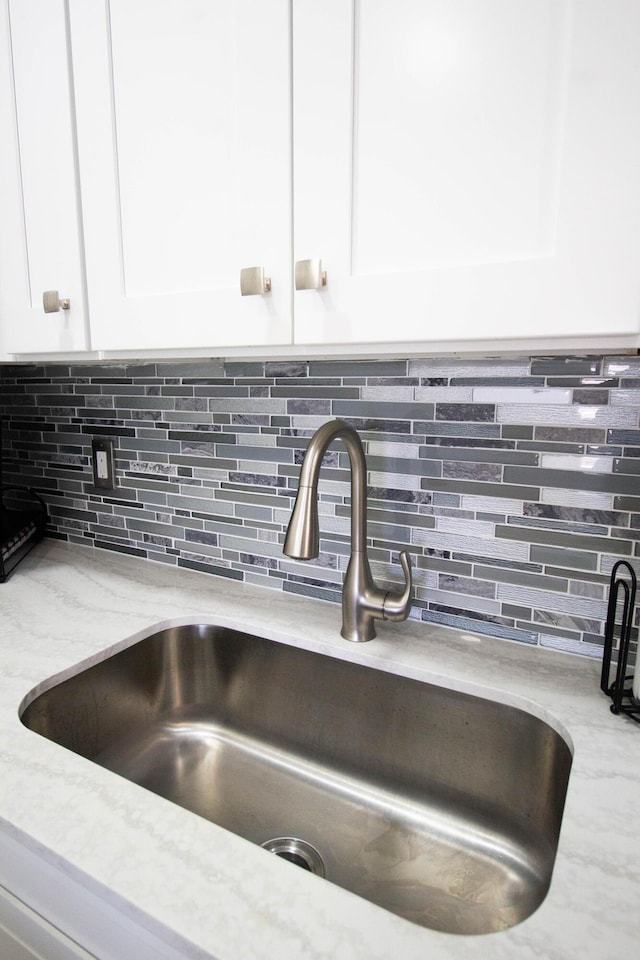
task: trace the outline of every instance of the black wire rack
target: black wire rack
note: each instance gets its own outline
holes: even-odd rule
[[[612,699],[610,709],[615,714],[623,714],[640,724],[640,702],[634,699],[631,686],[632,677],[627,675],[627,670],[635,606],[637,580],[635,572],[627,561],[620,560],[614,566],[611,572],[601,679],[601,690]],[[617,662],[615,670],[615,679],[611,680],[611,668],[613,652],[617,645]],[[640,653],[636,652],[636,670],[640,670]]]
[[[44,535],[48,517],[45,503],[36,492],[28,488],[0,487],[0,583],[4,583],[16,567]]]

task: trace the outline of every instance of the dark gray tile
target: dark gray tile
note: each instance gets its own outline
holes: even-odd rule
[[[582,376],[597,376],[602,374],[602,359],[598,357],[584,357],[561,356],[557,357],[545,357],[533,358],[531,362],[531,376],[569,376],[573,377]]]
[[[403,377],[407,375],[407,360],[364,361],[342,360],[318,360],[309,362],[309,375],[315,377],[352,377],[356,374],[363,377]]]
[[[340,399],[347,400],[358,400],[360,392],[356,387],[326,387],[312,386],[308,387],[304,386],[286,387],[273,386],[270,391],[270,396],[291,399],[303,399],[309,401],[313,401],[314,399],[325,398],[336,400]]]
[[[392,488],[384,488],[374,487],[368,489],[368,497],[369,501],[380,500],[394,502],[400,502],[410,504],[430,504],[432,498],[430,493],[412,490]]]
[[[535,503],[525,503],[523,509],[524,517],[529,517],[553,520],[585,525],[590,524],[608,526],[624,524],[628,522],[628,514],[614,511]]]
[[[435,414],[436,420],[475,422],[495,422],[495,404],[473,403],[437,403]]]
[[[290,377],[301,378],[306,378],[309,374],[309,365],[307,361],[266,361],[264,371],[266,377],[273,378],[286,378]]]
[[[485,580],[462,577],[455,574],[445,573],[438,574],[438,588],[446,592],[458,592],[465,595],[490,599],[494,599],[495,595],[495,585]]]
[[[578,404],[596,406],[601,406],[609,404],[609,391],[606,389],[581,388],[583,389],[574,389],[573,394],[573,403]]]
[[[532,440],[530,441],[522,441],[518,442],[518,450],[526,450],[542,452],[563,453],[567,453],[580,455],[585,453],[585,444],[555,442],[538,440]]]
[[[255,378],[264,376],[264,365],[262,362],[250,361],[229,361],[224,361],[224,376],[234,378]]]
[[[607,443],[614,444],[623,444],[640,445],[640,430],[626,429],[611,429],[607,431]]]
[[[451,377],[449,382],[451,386],[484,386],[507,387],[513,386],[534,387],[543,387],[545,384],[545,378],[541,376],[535,377],[513,376],[515,377],[483,376],[469,376],[465,377]]]
[[[596,428],[545,426],[535,426],[534,436],[537,440],[554,441],[572,443],[588,443],[599,444],[605,442],[605,430]]]
[[[618,496],[614,497],[614,509],[622,511],[640,512],[640,495],[636,497],[632,496]]]
[[[287,412],[291,415],[302,415],[323,416],[330,417],[331,411],[331,399],[325,399],[309,398],[307,399],[292,399],[287,402]]]
[[[569,387],[597,389],[606,389],[617,388],[619,385],[619,379],[615,377],[597,376],[579,376],[573,377],[557,376],[559,377],[551,376],[546,378],[547,387]]]
[[[502,473],[502,467],[497,464],[457,461],[445,461],[442,466],[442,476],[448,478],[457,478],[463,480],[469,480],[493,482],[500,482]]]
[[[640,462],[637,460],[624,458],[624,459],[615,458],[613,464],[613,469],[614,473],[640,475]],[[636,491],[640,496],[640,482],[637,482],[636,487]]]

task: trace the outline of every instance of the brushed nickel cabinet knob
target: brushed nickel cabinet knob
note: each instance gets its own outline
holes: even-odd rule
[[[43,308],[45,313],[51,313],[70,309],[70,299],[66,298],[60,299],[58,290],[50,290],[43,293]]]

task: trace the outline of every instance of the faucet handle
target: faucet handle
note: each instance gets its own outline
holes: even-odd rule
[[[382,615],[383,619],[401,621],[407,619],[411,608],[412,579],[411,562],[409,552],[402,550],[399,555],[399,559],[404,573],[405,583],[404,590],[399,594],[389,591],[386,595],[383,602]]]

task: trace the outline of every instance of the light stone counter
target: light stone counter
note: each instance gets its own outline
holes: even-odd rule
[[[4,845],[2,882],[33,907],[65,930],[70,922],[65,883],[104,908],[70,931],[100,957],[118,956],[107,941],[122,916],[131,947],[118,960],[170,957],[268,960],[272,958],[362,958],[522,960],[605,960],[640,955],[640,726],[610,713],[607,699],[599,691],[599,663],[517,644],[409,623],[380,625],[377,640],[356,646],[339,638],[340,608],[99,551],[48,541],[43,542],[0,589],[2,667],[0,709],[0,840]],[[17,718],[22,698],[50,676],[73,672],[78,662],[102,658],[105,650],[152,632],[152,627],[183,622],[216,622],[347,659],[524,706],[563,733],[575,752],[555,869],[547,899],[530,918],[508,931],[473,938],[435,933],[402,920],[337,887],[269,856],[253,845],[26,730]],[[21,852],[42,870],[23,870],[19,862]],[[131,931],[137,926],[144,933],[139,944]],[[144,946],[146,933],[156,944]]]

